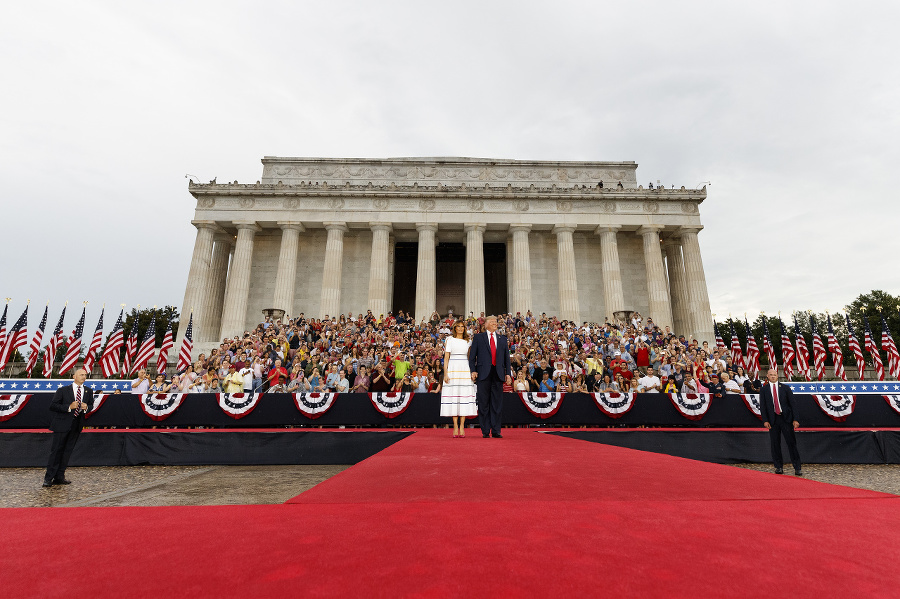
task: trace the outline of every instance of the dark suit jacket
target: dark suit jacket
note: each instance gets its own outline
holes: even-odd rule
[[[760,408],[762,420],[774,425],[775,417],[774,402],[771,391],[770,383],[767,381],[762,384],[762,388],[760,394]],[[782,411],[782,415],[786,420],[791,421],[797,420],[794,414],[793,403],[793,393],[790,387],[779,382],[778,384],[778,395],[779,401]]]
[[[73,429],[81,430],[84,426],[85,416],[83,412],[76,418],[69,410],[69,405],[76,400],[73,385],[68,385],[57,389],[49,407],[51,411],[50,430],[54,432],[67,432]],[[82,401],[88,405],[88,410],[92,409],[94,401],[92,389],[85,385],[83,389]]]
[[[470,372],[476,372],[480,381],[488,378],[492,369],[490,343],[487,331],[474,335],[469,354]],[[505,336],[496,333],[496,371],[498,376],[502,381],[507,375],[512,376],[508,343]]]

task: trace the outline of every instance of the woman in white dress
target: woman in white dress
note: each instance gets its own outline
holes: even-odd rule
[[[441,406],[440,415],[452,417],[454,428],[454,438],[465,437],[465,421],[466,417],[477,415],[476,388],[472,381],[468,358],[468,351],[471,343],[463,321],[457,319],[452,328],[452,336],[446,338],[445,343],[444,366],[444,383],[441,394]]]

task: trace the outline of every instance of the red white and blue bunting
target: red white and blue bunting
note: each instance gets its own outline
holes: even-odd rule
[[[609,417],[618,418],[630,411],[633,407],[636,394],[632,393],[625,393],[611,392],[609,393],[591,393],[592,396],[600,410]]]
[[[182,404],[186,394],[182,393],[170,394],[158,393],[160,394],[142,394],[140,397],[140,405],[143,412],[150,418],[155,421],[161,421],[166,419],[178,409]]]
[[[900,413],[900,395],[894,394],[890,395],[881,395],[887,402],[890,407],[899,413]]]
[[[293,397],[295,404],[299,411],[309,418],[314,419],[318,418],[328,411],[333,405],[338,393],[293,393]]]
[[[225,413],[235,419],[239,419],[245,417],[253,411],[262,395],[257,393],[233,393],[229,394],[221,393],[216,395],[218,404]]]
[[[812,395],[824,413],[837,422],[842,422],[846,420],[849,415],[853,413],[855,406],[855,395]]]
[[[740,394],[741,399],[742,399],[749,410],[758,418],[762,420],[761,412],[760,399],[760,394]]]
[[[544,419],[548,418],[554,415],[559,409],[566,393],[519,392],[519,395],[528,410],[534,415]]]
[[[89,411],[85,415],[85,419],[89,418],[99,410],[105,402],[110,394],[104,393],[95,393],[93,396],[93,405]]]
[[[684,393],[668,393],[669,397],[673,404],[684,417],[693,420],[700,420],[708,410],[711,403],[711,395],[707,393],[702,394]]]
[[[414,393],[392,392],[377,392],[368,394],[371,401],[376,409],[383,415],[388,418],[393,418],[398,416],[404,412],[408,407]]]
[[[11,394],[7,395],[0,395],[0,421],[6,421],[13,417],[25,406],[32,395],[30,394]]]

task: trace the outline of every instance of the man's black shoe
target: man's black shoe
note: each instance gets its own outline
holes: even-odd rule
[[[783,474],[783,469],[781,468],[776,468],[775,471],[776,474]]]
[[[492,437],[495,438],[503,438],[501,434],[493,434]]]
[[[803,476],[802,470],[795,470],[795,475],[798,476]]]
[[[52,487],[53,483],[52,481],[45,481],[47,480],[43,481],[42,487]]]
[[[57,484],[66,485],[71,484],[71,481],[67,479],[64,478],[60,479],[55,479],[52,484]]]
[[[490,435],[484,434],[483,433],[483,438],[490,438]]]

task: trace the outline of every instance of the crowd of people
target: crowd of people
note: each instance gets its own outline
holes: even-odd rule
[[[169,382],[160,373],[153,382],[145,370],[131,384],[134,393],[159,392],[397,392],[440,393],[444,380],[445,341],[456,322],[464,322],[469,336],[483,329],[485,314],[463,318],[435,314],[419,323],[402,311],[378,317],[368,310],[366,314],[344,315],[319,319],[300,316],[282,321],[265,320],[253,330],[224,341],[208,355],[201,354],[188,371],[175,374]],[[727,349],[711,348],[708,341],[690,340],[635,313],[630,322],[575,323],[529,312],[498,315],[499,331],[508,337],[514,379],[503,390],[510,392],[678,392],[723,394],[758,393],[760,382],[748,376],[741,365],[734,365]]]

